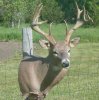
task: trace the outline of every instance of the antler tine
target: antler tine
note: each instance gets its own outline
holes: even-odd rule
[[[80,19],[80,16],[83,11],[84,10],[80,10],[80,8],[78,6],[77,2],[75,1],[76,6],[77,10],[77,19]]]
[[[40,13],[43,7],[42,3],[37,6],[35,11],[34,12],[33,20],[32,25],[38,25],[39,23],[38,24],[38,19],[40,15]]]
[[[51,28],[53,23],[54,22],[50,23],[49,28],[49,35],[52,39],[54,42],[55,44],[56,42],[52,35],[51,34]]]
[[[66,20],[64,20],[66,28],[66,33],[67,35],[68,27]]]
[[[81,24],[82,26],[84,22],[80,20],[81,14],[83,11],[84,10],[80,10],[80,8],[78,6],[77,2],[75,2],[77,9],[77,19],[76,23],[73,28],[75,30],[81,26]]]
[[[39,25],[44,23],[48,21],[47,20],[45,21],[38,22],[40,15],[41,9],[42,11],[43,5],[41,4],[39,4],[36,9],[34,13],[32,24],[31,26],[33,30],[44,36],[50,43],[55,44],[56,43],[55,40],[52,35],[45,34],[47,33],[43,31],[39,28]]]
[[[84,6],[83,10],[84,8],[83,13],[84,11],[83,19],[84,17],[84,21],[88,21],[86,19],[86,11]]]
[[[89,21],[93,22],[93,19],[89,16],[88,11],[87,12],[84,6],[84,20],[85,22],[91,20]]]
[[[54,22],[50,23],[49,28],[49,37],[51,34],[51,28],[53,23]]]
[[[40,14],[41,11],[43,7],[42,3],[37,6],[39,7],[36,7],[36,9],[34,13],[33,21],[32,25],[39,25],[47,22],[47,20],[39,22],[38,21]]]
[[[39,4],[36,8],[34,12],[33,21],[37,18],[39,17],[39,15],[41,10],[43,6],[42,4],[43,3]],[[37,16],[38,16],[38,17],[37,17]]]
[[[93,23],[94,22],[92,18],[89,16],[88,11],[87,13],[88,19]]]

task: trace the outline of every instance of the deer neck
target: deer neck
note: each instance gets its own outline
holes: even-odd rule
[[[50,65],[53,66],[59,66],[61,62],[60,59],[59,59],[55,57],[51,54],[49,54],[47,58],[49,62]]]

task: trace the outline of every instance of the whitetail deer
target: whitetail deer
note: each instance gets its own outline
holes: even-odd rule
[[[18,77],[20,89],[22,93],[23,96],[25,96],[25,100],[44,100],[44,99],[52,87],[58,83],[66,74],[68,70],[70,63],[70,49],[71,47],[75,47],[78,43],[80,39],[81,38],[77,38],[70,40],[70,38],[73,32],[78,28],[83,25],[85,21],[92,20],[86,12],[84,8],[84,10],[80,10],[76,2],[77,12],[77,21],[75,25],[71,29],[66,31],[66,37],[64,41],[60,42],[56,42],[52,35],[51,34],[51,23],[49,29],[49,34],[46,33],[39,28],[39,25],[46,22],[47,21],[39,22],[38,23],[38,19],[40,15],[41,10],[43,6],[41,3],[36,9],[34,13],[33,21],[31,26],[33,27],[31,28],[40,34],[41,34],[49,41],[44,40],[40,40],[40,44],[45,48],[48,48],[49,52],[49,54],[46,58],[33,56],[22,60],[20,64]],[[80,19],[81,15],[82,14],[84,15],[83,20]],[[66,25],[67,27],[67,24]]]

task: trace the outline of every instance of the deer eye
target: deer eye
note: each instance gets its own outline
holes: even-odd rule
[[[53,54],[59,54],[55,51],[53,51]]]
[[[55,51],[53,51],[53,55],[57,57],[58,55],[59,54]]]
[[[68,50],[68,53],[70,53],[70,50]]]

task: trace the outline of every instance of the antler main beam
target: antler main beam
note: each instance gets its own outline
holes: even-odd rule
[[[79,8],[77,2],[75,2],[77,10],[77,19],[76,23],[70,30],[66,31],[66,39],[65,39],[67,44],[70,42],[70,38],[73,32],[78,28],[84,24],[84,22],[88,21],[92,21],[93,22],[92,18],[87,14],[89,13],[85,10],[85,6],[83,10],[79,10],[81,9]],[[83,20],[81,20],[81,15],[83,12]],[[66,23],[66,22],[65,21],[65,23]]]
[[[40,29],[39,25],[40,25],[47,22],[48,21],[43,21],[39,22],[38,20],[39,20],[41,9],[42,11],[43,5],[41,4],[39,4],[34,13],[34,14],[31,27],[32,27],[32,29],[45,37],[50,43],[55,44],[56,42],[52,35],[51,34],[51,30],[50,33],[48,34]],[[50,27],[51,27],[51,26],[50,25]],[[50,30],[50,29],[49,28],[49,30]]]

